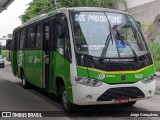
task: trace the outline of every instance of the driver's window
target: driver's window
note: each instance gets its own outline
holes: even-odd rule
[[[67,52],[67,50],[70,46],[69,33],[68,24],[66,16],[64,14],[60,14],[59,16],[57,28],[57,33],[56,31],[57,35],[57,38],[56,51],[60,54],[64,56],[65,53],[69,54]]]
[[[62,37],[63,31],[63,21],[64,17],[60,14],[59,16],[58,14],[58,21],[56,33],[57,33],[57,38],[56,47],[56,51],[60,54],[64,56],[64,37]]]
[[[86,29],[82,31],[78,22],[76,25],[75,23],[74,32],[74,37],[76,42],[77,50],[80,51],[86,51],[89,49],[83,49],[86,48],[81,46],[86,45],[87,45],[86,39],[87,39],[89,38],[85,38],[83,33],[84,33],[88,31],[89,31],[89,28],[86,28]],[[85,32],[84,32],[84,31],[85,31]]]
[[[64,39],[58,37],[57,42],[57,49],[56,49],[58,53],[61,53],[59,54],[64,55]]]

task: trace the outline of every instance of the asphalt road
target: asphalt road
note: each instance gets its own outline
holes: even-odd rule
[[[51,95],[49,95],[33,87],[30,89],[24,90],[21,85],[21,80],[13,76],[11,72],[10,63],[6,62],[6,64],[5,68],[0,68],[0,111],[59,111],[57,112],[53,112],[50,114],[56,114],[57,116],[61,116],[62,117],[46,118],[45,119],[73,119],[84,119],[84,120],[88,119],[97,120],[110,119],[115,120],[134,119],[136,120],[138,118],[128,117],[130,116],[122,117],[113,117],[113,116],[122,112],[122,111],[128,113],[129,110],[129,114],[139,112],[156,111],[160,111],[160,96],[158,93],[160,81],[158,78],[157,82],[157,94],[151,99],[138,101],[133,107],[128,107],[113,105],[94,106],[82,107],[78,107],[78,109],[85,112],[81,113],[77,112],[70,114],[60,111],[63,111],[62,107],[60,103],[57,99],[57,98]],[[152,117],[148,118],[144,117],[138,119],[145,120],[159,120],[160,118],[154,117],[156,118]],[[95,110],[97,112],[91,112]],[[95,116],[99,116],[100,117],[95,117]],[[159,116],[160,116],[160,112],[159,112]]]

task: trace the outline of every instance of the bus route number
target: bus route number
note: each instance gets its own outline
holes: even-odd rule
[[[80,21],[85,22],[85,15],[80,15],[76,14],[75,17],[75,21]]]

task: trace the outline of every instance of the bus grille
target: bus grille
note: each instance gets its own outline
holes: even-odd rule
[[[97,100],[98,101],[111,101],[115,99],[124,99],[129,98],[133,99],[146,97],[145,96],[144,94],[139,88],[135,87],[122,87],[120,88],[112,88],[103,93]]]

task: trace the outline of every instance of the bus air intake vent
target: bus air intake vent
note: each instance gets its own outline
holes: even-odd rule
[[[103,93],[97,100],[98,101],[111,101],[115,99],[122,99],[129,98],[133,99],[146,97],[145,96],[144,94],[139,88],[135,87],[122,87],[120,88],[112,88]]]

